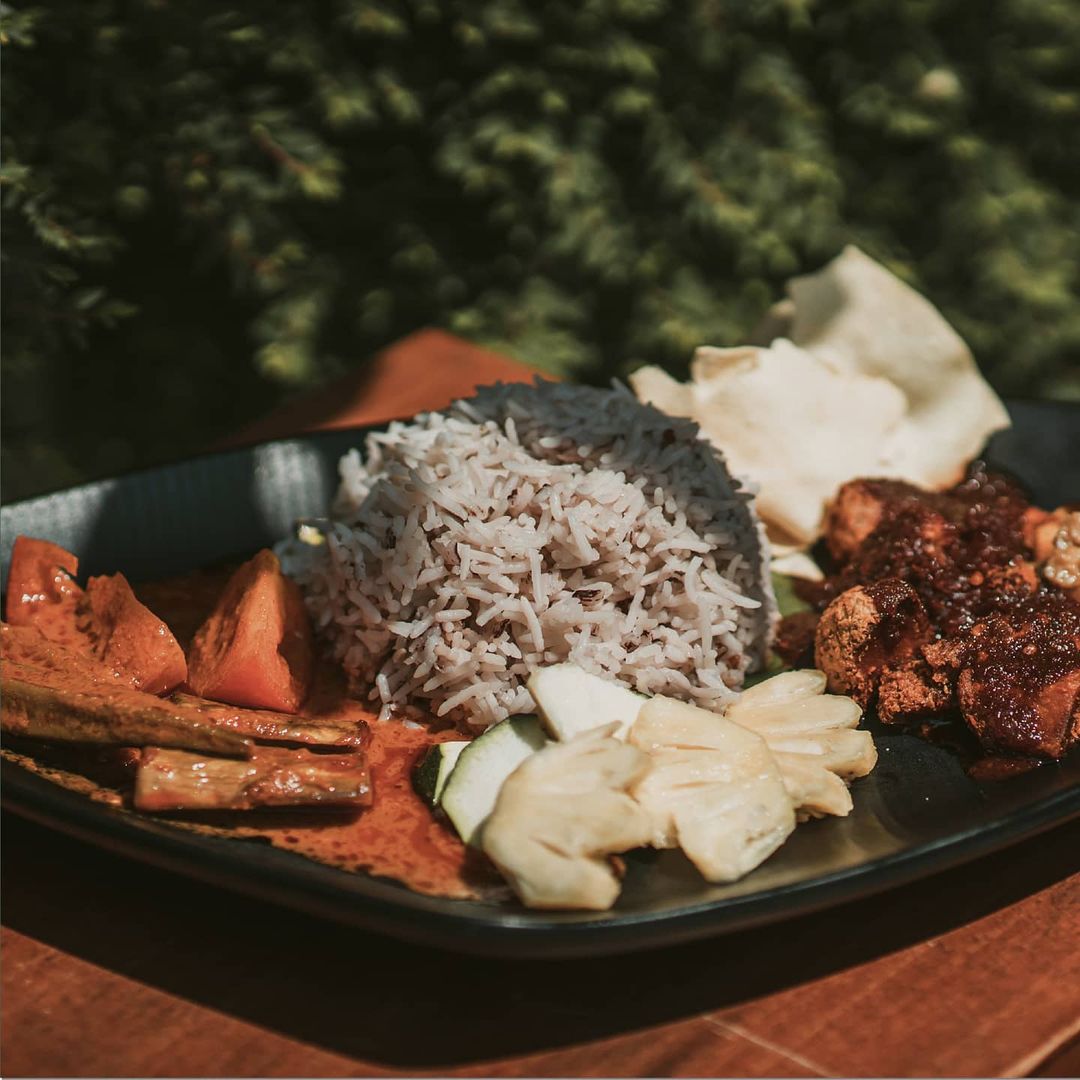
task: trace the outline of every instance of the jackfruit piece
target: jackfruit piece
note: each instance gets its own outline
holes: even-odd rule
[[[765,680],[745,692],[725,711],[725,718],[761,736],[775,758],[801,820],[828,815],[846,816],[854,807],[846,782],[868,774],[878,761],[871,733],[857,729],[863,710],[849,697],[824,693],[827,680],[824,673],[810,668],[781,674]]]
[[[614,737],[617,723],[585,732],[566,742],[550,744],[525,760],[502,784],[494,809],[480,831],[481,846],[503,874],[523,903],[530,908],[607,910],[616,901],[621,885],[608,856],[648,844],[652,825],[646,812],[627,792],[648,771],[648,755]]]
[[[653,766],[632,790],[635,798],[647,810],[652,821],[651,843],[655,848],[680,847],[707,880],[714,883],[737,880],[760,864],[782,844],[795,827],[794,807],[776,763],[761,737],[717,714],[660,695],[645,702],[629,735],[630,742],[648,752]]]

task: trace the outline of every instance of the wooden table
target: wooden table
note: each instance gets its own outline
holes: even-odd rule
[[[1080,822],[1074,822],[995,855],[871,899],[739,935],[642,955],[583,961],[504,961],[463,957],[364,934],[236,896],[98,851],[10,816],[3,829],[3,1035],[0,1068],[4,1076],[370,1076],[374,1075],[535,1076],[1076,1076],[1080,1072]],[[442,334],[425,331],[390,349],[364,379],[349,380],[246,431],[245,438],[386,418],[440,405],[478,382],[527,376],[526,369]]]

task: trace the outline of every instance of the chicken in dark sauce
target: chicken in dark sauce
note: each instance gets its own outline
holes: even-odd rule
[[[828,674],[830,690],[850,694],[865,707],[874,705],[882,722],[917,727],[959,715],[986,755],[1036,761],[1061,758],[1080,738],[1080,589],[1070,569],[1080,554],[1080,514],[1069,507],[1050,512],[1033,506],[1018,484],[975,463],[961,483],[944,492],[926,492],[899,480],[861,479],[844,484],[831,504],[825,526],[825,580],[800,583],[800,592],[815,611],[789,617],[781,626],[777,648],[788,663],[813,662]]]

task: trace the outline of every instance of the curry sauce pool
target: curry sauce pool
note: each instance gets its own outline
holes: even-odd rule
[[[374,805],[352,818],[310,822],[311,814],[302,825],[252,828],[244,825],[235,831],[238,836],[262,836],[275,846],[341,869],[391,878],[419,893],[457,899],[487,898],[507,892],[496,872],[479,853],[466,847],[448,827],[439,822],[412,787],[412,769],[431,745],[459,737],[453,730],[434,733],[393,720],[371,721],[372,737],[367,753],[374,784]],[[349,703],[342,704],[342,711],[355,710],[356,718],[372,720],[369,713]]]

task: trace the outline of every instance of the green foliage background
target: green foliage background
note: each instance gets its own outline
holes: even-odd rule
[[[6,498],[197,449],[287,395],[362,361],[385,342],[422,325],[438,324],[557,372],[596,381],[650,360],[680,373],[696,343],[739,343],[790,275],[815,268],[853,240],[930,296],[967,339],[1002,393],[1080,398],[1080,5],[1073,0],[558,0],[322,0],[318,3],[188,0],[57,0],[3,10],[3,487]]]

